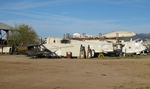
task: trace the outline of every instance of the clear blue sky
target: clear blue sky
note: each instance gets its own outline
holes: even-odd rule
[[[127,31],[132,31],[136,33],[150,33],[150,0],[0,0],[0,22],[2,22],[10,25],[13,26],[16,24],[27,24],[33,27],[40,37],[46,37],[51,36],[56,37],[62,37],[64,33],[74,33],[74,32],[91,34],[94,35],[98,35],[98,33],[106,33],[114,31],[118,31],[122,30]]]

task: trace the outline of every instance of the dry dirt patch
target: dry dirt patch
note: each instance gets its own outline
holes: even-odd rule
[[[29,58],[21,55],[7,55],[3,56],[0,56],[0,89],[150,89],[150,59],[146,58],[146,59],[131,59],[109,60],[89,60],[71,59],[73,60],[67,59],[53,59],[55,60],[49,59],[42,59],[38,60]]]

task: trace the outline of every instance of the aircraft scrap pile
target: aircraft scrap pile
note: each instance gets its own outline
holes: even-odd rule
[[[119,31],[117,32],[113,32],[106,34],[97,36],[89,35],[81,35],[78,33],[76,33],[71,36],[68,34],[63,38],[50,38],[52,37],[46,38],[45,43],[43,43],[39,50],[42,52],[44,52],[44,50],[49,50],[46,52],[49,52],[49,56],[66,57],[71,58],[75,57],[80,58],[87,58],[98,57],[102,57],[106,55],[111,56],[122,56],[135,55],[146,54],[147,51],[148,53],[149,47],[148,49],[148,44],[144,45],[143,41],[132,40],[132,39],[129,41],[124,41],[128,38],[129,39],[135,36],[136,36],[136,34],[132,32],[123,31]]]

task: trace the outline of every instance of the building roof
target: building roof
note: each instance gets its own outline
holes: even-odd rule
[[[0,23],[0,30],[11,30],[11,26],[8,25],[1,22]]]

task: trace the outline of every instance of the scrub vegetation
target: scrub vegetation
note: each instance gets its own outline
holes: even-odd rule
[[[12,27],[12,30],[10,34],[9,41],[10,39],[9,45],[14,46],[26,46],[32,44],[37,44],[39,41],[38,35],[37,34],[32,27],[28,26],[30,25],[20,24],[22,25],[17,25],[14,27]]]

